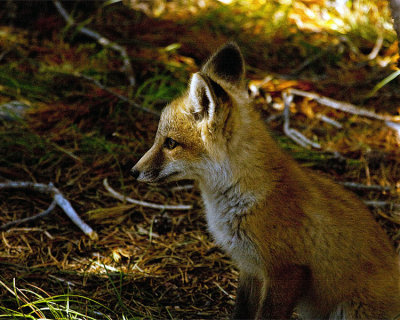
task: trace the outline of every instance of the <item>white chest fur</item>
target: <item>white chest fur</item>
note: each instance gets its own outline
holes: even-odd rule
[[[218,245],[227,253],[228,253],[237,264],[240,269],[245,270],[250,273],[256,273],[258,268],[259,263],[258,255],[254,246],[248,236],[247,231],[242,227],[242,222],[255,202],[255,198],[253,195],[240,193],[238,185],[233,185],[221,190],[203,190],[202,193],[206,211],[206,216],[209,230]]]

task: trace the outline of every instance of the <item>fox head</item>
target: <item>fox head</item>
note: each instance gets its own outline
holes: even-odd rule
[[[217,51],[208,61],[199,72],[192,75],[188,88],[185,94],[165,107],[162,113],[153,146],[144,155],[131,170],[131,174],[139,181],[156,184],[185,179],[201,180],[203,177],[214,174],[220,174],[220,172],[210,172],[226,160],[229,146],[232,142],[235,129],[239,124],[241,117],[240,106],[247,103],[248,97],[244,82],[244,63],[241,52],[236,44],[228,43]]]

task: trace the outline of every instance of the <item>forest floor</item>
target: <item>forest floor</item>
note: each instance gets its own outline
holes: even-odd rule
[[[141,106],[157,112],[169,101],[184,91],[189,78],[215,49],[233,38],[242,49],[247,65],[247,74],[257,107],[268,122],[278,143],[303,165],[318,170],[338,181],[380,187],[373,189],[353,189],[364,201],[382,201],[388,205],[373,209],[373,214],[388,234],[397,250],[400,245],[400,210],[393,204],[400,203],[400,130],[392,123],[333,109],[313,99],[295,94],[291,107],[291,126],[321,147],[301,147],[284,134],[282,113],[284,108],[283,93],[295,89],[317,94],[389,117],[400,116],[400,76],[384,85],[381,81],[396,72],[397,44],[390,22],[390,14],[383,2],[353,1],[353,8],[344,7],[341,13],[326,7],[324,1],[271,1],[266,6],[256,1],[224,3],[204,1],[202,6],[175,1],[163,2],[164,6],[150,8],[140,1],[141,7],[130,9],[119,2],[109,4],[65,2],[66,8],[80,24],[125,47],[130,58],[136,80],[135,87],[129,87],[120,54],[81,33],[73,26],[67,26],[52,2],[8,2],[12,8],[0,9],[0,138],[0,182],[14,181],[51,182],[63,193],[84,221],[96,231],[98,239],[91,239],[75,226],[59,207],[42,219],[0,231],[0,317],[13,319],[214,319],[227,318],[233,306],[238,273],[228,258],[214,244],[206,229],[201,200],[197,188],[177,190],[140,184],[129,177],[129,169],[152,144],[158,121],[157,115],[140,110],[109,91],[128,97]],[[51,201],[50,196],[35,191],[0,189],[0,225],[35,214],[46,209]],[[104,186],[104,179],[117,191],[132,198],[160,204],[191,204],[191,210],[161,210],[136,205],[113,198]],[[4,117],[4,108],[14,101],[27,107],[20,117],[14,114]],[[320,120],[322,115],[334,121],[334,125]]]

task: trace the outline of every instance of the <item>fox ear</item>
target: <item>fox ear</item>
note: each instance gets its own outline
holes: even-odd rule
[[[202,68],[202,72],[211,78],[216,81],[221,80],[226,83],[240,88],[243,84],[244,75],[245,71],[243,58],[239,48],[235,42],[229,42],[218,50],[208,61]]]
[[[210,86],[202,75],[199,72],[192,75],[189,92],[189,97],[193,106],[193,114],[195,114],[197,118],[202,119],[206,117],[210,118],[214,116],[217,100]]]
[[[221,86],[200,72],[196,72],[192,77],[190,83],[189,94],[189,98],[193,107],[192,111],[195,116],[198,120],[206,119],[210,123],[214,120],[217,106],[229,99],[228,95]]]

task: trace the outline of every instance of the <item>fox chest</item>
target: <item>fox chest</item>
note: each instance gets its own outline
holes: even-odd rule
[[[244,269],[249,273],[258,273],[259,258],[254,244],[248,235],[248,230],[245,230],[243,222],[246,217],[246,213],[250,199],[237,199],[237,201],[229,201],[225,198],[203,197],[206,211],[206,217],[209,230],[213,237],[215,242],[228,254],[229,254],[240,269]]]

